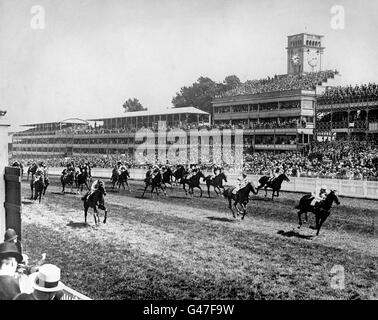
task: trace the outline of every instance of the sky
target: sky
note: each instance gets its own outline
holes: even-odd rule
[[[223,81],[226,76],[235,74],[243,81],[286,73],[286,54],[287,36],[304,32],[324,35],[323,44],[326,48],[323,57],[323,69],[338,69],[342,75],[344,83],[357,84],[378,81],[378,1],[354,0],[337,1],[271,0],[262,1],[250,0],[137,0],[0,0],[0,109],[8,112],[2,121],[14,125],[38,122],[60,121],[71,117],[88,118],[117,114],[122,115],[122,104],[129,98],[136,98],[149,110],[160,110],[172,107],[172,99],[181,87],[190,85],[201,76],[206,76],[217,82]],[[344,7],[344,29],[332,28],[332,18],[336,15],[330,11],[335,4]],[[35,6],[44,10],[44,29],[35,29],[37,19],[42,10],[32,11]]]

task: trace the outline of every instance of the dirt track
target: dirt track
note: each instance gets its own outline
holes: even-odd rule
[[[273,203],[259,195],[252,200],[245,220],[233,219],[223,198],[202,199],[186,197],[182,190],[168,190],[169,196],[152,198],[147,193],[144,199],[140,199],[142,185],[138,182],[132,182],[132,192],[113,193],[108,189],[106,203],[109,209],[108,223],[93,228],[93,216],[88,214],[89,227],[83,224],[82,202],[79,195],[67,194],[63,196],[57,186],[51,186],[41,204],[31,203],[26,199],[23,208],[23,226],[25,249],[30,251],[32,258],[37,259],[42,252],[46,252],[52,261],[62,267],[66,283],[94,298],[105,299],[143,298],[150,299],[164,298],[179,299],[185,298],[220,299],[234,298],[249,299],[308,299],[347,298],[355,291],[365,298],[374,298],[376,293],[378,254],[375,224],[377,202],[341,198],[342,205],[336,209],[322,229],[319,237],[313,237],[315,231],[304,226],[299,234],[291,231],[297,226],[296,212],[293,208],[300,195],[285,193]],[[334,265],[342,265],[345,270],[345,289],[337,290],[330,287],[331,276],[330,271]],[[24,185],[23,193],[28,194],[27,186]]]

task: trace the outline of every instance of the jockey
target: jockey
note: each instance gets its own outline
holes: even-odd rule
[[[248,184],[247,174],[244,172],[242,172],[242,176],[237,179],[237,184],[233,190],[232,192],[233,194],[237,194],[238,191],[243,188]]]
[[[219,175],[221,171],[221,167],[217,165],[214,166],[214,170],[213,173],[214,171],[214,176],[215,176]]]
[[[83,200],[89,199],[90,196],[93,195],[95,191],[97,191],[99,187],[102,182],[102,181],[98,179],[98,180],[93,181],[93,182],[91,186],[90,191],[89,191],[82,197],[82,201]],[[99,201],[100,206],[98,207],[103,208],[104,206],[104,201],[103,196]]]
[[[323,185],[320,189],[318,188],[310,195],[314,198],[312,198],[311,205],[315,207],[316,206],[320,203],[320,201],[324,200],[328,194],[328,191],[327,186]]]
[[[276,170],[272,170],[271,175],[271,176],[267,182],[267,183],[271,182],[279,176],[280,172],[280,168],[277,167]]]

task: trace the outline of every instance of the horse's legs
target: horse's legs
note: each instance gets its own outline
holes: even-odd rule
[[[243,214],[241,219],[243,220],[246,214],[247,214],[246,209],[246,205],[245,205],[242,203],[241,205],[243,209]]]
[[[143,197],[145,193],[145,192],[147,189],[148,185],[146,185],[142,195],[141,197]]]
[[[187,195],[187,191],[185,187],[185,181],[183,184],[183,188],[185,192],[185,195]]]
[[[103,222],[105,225],[107,218],[107,211],[105,208],[104,213],[104,218]]]
[[[273,189],[272,189],[272,202],[274,199],[275,190]]]
[[[39,203],[41,203],[41,199],[43,190],[40,190],[39,195]]]
[[[200,192],[200,197],[202,197],[203,193],[202,189],[199,185],[198,188],[199,188],[201,193]]]
[[[84,203],[84,212],[85,220],[85,224],[87,224],[87,220],[88,206],[87,207]]]
[[[239,216],[239,210],[237,206],[238,203],[235,199],[234,206],[236,210],[237,215]]]
[[[232,208],[232,203],[231,205],[232,201],[231,197],[227,200],[229,200],[229,209],[230,209],[232,213],[234,218],[236,218],[235,214]]]
[[[96,227],[97,225],[97,213],[96,204],[93,209],[94,209],[93,215],[95,222]]]
[[[299,210],[298,213],[298,223],[299,221],[298,229],[300,229],[302,224],[302,221],[301,216],[303,212],[304,211]],[[306,215],[307,217],[307,213],[306,211]]]
[[[208,183],[207,186],[208,196],[210,199],[210,186]],[[215,188],[214,189],[215,191]]]
[[[317,226],[317,231],[316,235],[318,236],[323,223],[324,223],[328,216],[329,215],[324,215],[326,216],[321,217],[319,223],[318,228]]]
[[[320,213],[315,213],[316,217],[316,227],[317,231],[316,235],[320,234],[319,233],[320,227]]]

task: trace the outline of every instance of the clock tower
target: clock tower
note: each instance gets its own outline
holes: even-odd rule
[[[306,72],[316,72],[321,71],[322,59],[322,55],[324,51],[325,47],[322,47],[322,40],[323,36],[312,34],[302,33],[300,34],[288,36],[287,57],[287,74],[296,74]]]

